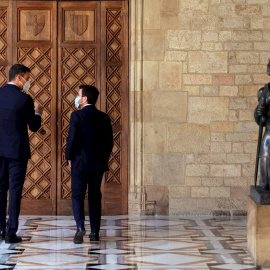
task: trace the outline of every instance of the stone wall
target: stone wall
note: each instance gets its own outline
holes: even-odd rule
[[[257,102],[257,90],[270,80],[266,73],[266,67],[270,52],[270,0],[144,0],[141,7],[142,17],[142,50],[141,54],[142,68],[141,106],[143,111],[141,116],[142,129],[141,144],[141,183],[146,196],[142,200],[144,212],[150,214],[174,215],[179,214],[242,214],[246,212],[249,187],[253,183],[258,127],[253,120],[253,112]],[[132,95],[131,100],[137,99]]]

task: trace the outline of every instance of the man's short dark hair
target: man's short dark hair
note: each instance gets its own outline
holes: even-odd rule
[[[9,71],[9,81],[11,81],[15,80],[18,75],[24,76],[24,75],[26,72],[30,72],[31,70],[27,67],[23,65],[20,64],[16,64],[12,66]]]
[[[88,105],[89,104],[95,105],[97,101],[99,95],[99,91],[98,90],[95,86],[87,85],[82,85],[78,87],[80,88],[78,89],[82,89],[82,96],[86,96],[87,98]]]

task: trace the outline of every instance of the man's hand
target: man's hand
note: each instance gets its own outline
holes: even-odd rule
[[[38,104],[36,108],[35,113],[37,113],[41,115],[42,115],[43,111],[43,107]]]
[[[71,169],[71,160],[68,160],[68,163]]]

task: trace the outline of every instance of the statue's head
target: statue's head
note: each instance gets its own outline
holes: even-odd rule
[[[267,73],[270,77],[270,57],[268,60],[267,71]]]

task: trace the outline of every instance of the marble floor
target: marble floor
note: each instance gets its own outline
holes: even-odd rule
[[[22,236],[23,242],[16,244],[7,244],[3,241],[0,242],[0,269],[75,269],[107,269],[112,270],[117,269],[126,270],[141,269],[146,270],[157,269],[165,270],[170,269],[222,270],[231,269],[235,270],[250,269],[256,269],[247,251],[247,221],[246,217],[229,218],[197,217],[174,217],[124,216],[106,216],[102,217],[101,237],[100,242],[90,242],[88,237],[89,229],[84,239],[84,243],[76,245],[73,242],[73,237],[76,231],[75,223],[73,217],[53,216],[21,216],[18,235]],[[89,228],[89,219],[85,224]]]

